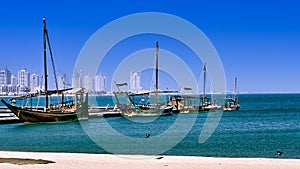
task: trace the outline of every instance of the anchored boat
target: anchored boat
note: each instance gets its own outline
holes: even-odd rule
[[[12,103],[9,103],[3,99],[0,100],[22,121],[25,122],[48,122],[71,121],[84,120],[88,118],[88,94],[82,88],[74,89],[67,89],[59,90],[57,81],[52,53],[48,33],[46,26],[46,21],[43,17],[43,36],[44,58],[44,70],[45,90],[41,92],[35,93],[30,94],[10,99]],[[56,90],[48,90],[48,85],[47,62],[47,43],[48,45],[49,51],[51,58],[55,80],[56,86]],[[32,101],[35,97],[45,97],[45,104],[42,106],[33,106]],[[27,100],[31,101],[31,105],[22,105],[20,106],[15,104],[17,100]],[[49,104],[49,97],[57,94],[57,102]],[[74,99],[68,100],[63,96],[67,95],[65,94],[72,95]]]
[[[159,104],[158,97],[158,92],[159,94],[158,87],[158,51],[159,49],[158,42],[156,42],[156,67],[155,72],[156,70],[155,76],[156,74],[156,83],[155,88],[156,86],[155,95],[155,104],[150,104],[150,92],[137,94],[125,92],[114,92],[116,100],[117,100],[117,106],[120,110],[123,115],[129,117],[141,117],[162,116],[167,116],[172,115],[172,109],[173,109],[172,105],[166,104]],[[120,103],[118,97],[121,95],[126,96],[129,101],[129,104],[122,104]],[[123,83],[121,84],[116,84],[117,87],[127,85],[127,83]],[[137,101],[137,98],[139,98],[139,101]]]
[[[234,85],[233,97],[228,97],[223,100],[225,100],[225,104],[222,106],[224,111],[232,111],[239,110],[240,106],[240,104],[239,104],[237,96],[236,97],[237,91],[237,79],[235,76]]]

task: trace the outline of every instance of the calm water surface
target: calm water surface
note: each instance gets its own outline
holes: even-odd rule
[[[161,154],[176,155],[211,156],[216,157],[260,157],[283,158],[300,158],[300,94],[247,94],[238,96],[241,104],[241,110],[232,112],[224,112],[220,121],[213,135],[205,143],[199,143],[198,139],[208,115],[208,113],[202,113],[197,115],[187,114],[183,115],[184,122],[180,123],[175,133],[168,135],[164,143],[157,144],[157,148],[166,144],[176,137],[176,132],[181,133],[181,127],[189,123],[189,120],[196,116],[196,120],[186,137],[174,147]],[[117,148],[117,153],[122,154],[134,154],[138,152],[140,154],[151,154],[151,150],[147,150],[147,147],[140,151],[131,149],[130,143],[126,142],[121,143],[112,139],[114,134],[101,125],[105,122],[109,124],[113,129],[122,135],[127,136],[131,138],[144,139],[145,134],[150,133],[151,137],[148,140],[150,143],[152,138],[161,134],[172,126],[178,117],[178,114],[173,116],[161,117],[152,121],[148,119],[138,119],[138,122],[121,117],[101,119],[94,119],[81,123],[76,122],[68,123],[13,124],[6,124],[0,125],[0,130],[1,134],[0,141],[0,151],[22,151],[55,152],[73,152],[96,153],[111,153],[103,149],[101,145],[95,143],[85,132],[82,126],[92,128],[99,137]],[[111,100],[106,97],[97,97],[97,103],[112,104]],[[283,152],[282,156],[278,156],[276,152],[279,150]]]

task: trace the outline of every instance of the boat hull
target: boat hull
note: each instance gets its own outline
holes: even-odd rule
[[[226,111],[236,111],[240,109],[240,105],[230,105],[228,106],[223,106],[223,110]]]
[[[6,102],[5,100],[1,99],[1,102],[5,104],[21,121],[26,122],[34,123],[37,122],[50,122],[69,121],[76,121],[80,120],[87,119],[88,115],[88,105],[84,103],[81,107],[77,109],[72,112],[65,112],[57,110],[55,111],[48,111],[38,110],[27,108],[12,105]]]
[[[147,117],[164,116],[169,116],[173,114],[172,109],[172,107],[158,108],[136,108],[125,105],[121,105],[123,106],[118,106],[120,110],[122,115],[124,116],[131,117]]]

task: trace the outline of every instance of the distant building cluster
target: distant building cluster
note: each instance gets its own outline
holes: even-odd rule
[[[38,92],[44,90],[43,76],[40,77],[38,74],[34,73],[31,74],[26,68],[24,68],[18,71],[17,77],[13,75],[6,67],[0,71],[0,95],[18,95],[27,93],[31,92],[32,93]],[[78,88],[82,87],[86,89],[87,92],[94,94],[103,94],[107,93],[106,82],[106,77],[101,73],[95,76],[87,75],[83,76],[81,71],[79,72],[75,72],[72,77],[72,83],[69,85],[68,80],[66,74],[62,74],[57,78],[58,84],[59,89],[62,89],[70,87],[74,88]],[[141,72],[137,71],[130,71],[130,77],[129,90],[136,93],[142,91],[141,82]]]
[[[12,74],[7,68],[5,68],[0,71],[0,94],[5,95],[12,95],[25,93],[30,92],[35,92],[41,90],[41,84],[39,77],[36,73],[30,74],[27,70],[26,68],[21,69],[18,73],[17,77],[13,75]]]
[[[102,74],[101,73],[95,76],[92,76],[88,74],[83,76],[81,71],[74,73],[72,77],[72,87],[76,88],[79,87],[83,87],[90,93],[100,94],[104,94],[107,93],[106,82],[106,76],[105,76]],[[143,91],[143,89],[141,86],[141,72],[137,71],[132,71],[130,72],[130,76],[129,91],[137,93]]]
[[[44,80],[42,75],[41,78],[38,74],[34,73],[31,74],[26,68],[21,69],[18,73],[17,77],[13,75],[8,69],[9,68],[5,68],[0,71],[0,95],[20,95],[28,93],[33,93],[45,90],[44,89]],[[98,76],[93,77],[89,75],[84,76],[80,73],[75,73],[72,77],[72,84],[68,83],[68,78],[66,74],[61,74],[57,79],[59,89],[63,89],[71,87],[75,88],[82,87],[86,89],[89,93],[102,94],[106,93],[106,77],[102,74],[96,75]]]
[[[79,87],[83,87],[90,93],[100,94],[104,94],[107,93],[106,82],[106,76],[105,76],[102,74],[101,73],[95,76],[91,76],[90,74],[85,75],[84,76],[80,70],[79,72],[75,72],[72,77],[72,87],[75,88]],[[141,86],[141,73],[138,71],[131,71],[130,74],[130,78],[129,89],[131,92],[135,92],[137,93],[143,90]]]
[[[85,88],[87,92],[91,93],[100,94],[104,94],[107,92],[106,87],[106,76],[105,76],[102,74],[101,73],[95,76],[91,76],[90,74],[83,76],[81,70],[79,73],[77,72],[74,73],[72,77],[72,87],[75,88],[81,87]]]

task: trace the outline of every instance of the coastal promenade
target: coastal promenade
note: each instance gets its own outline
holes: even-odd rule
[[[264,168],[273,169],[298,169],[300,165],[300,159],[282,159],[278,158],[274,159],[262,158],[220,158],[206,157],[184,156],[167,156],[163,155],[153,156],[123,155],[99,154],[62,153],[46,153],[24,152],[10,152],[0,151],[0,168],[11,169],[18,169],[22,168],[39,169],[41,168],[50,169],[54,168],[59,169],[74,169],[81,168],[96,169],[101,168],[106,169],[116,169],[120,168],[125,169],[157,169],[161,168],[178,169],[186,168],[187,169],[212,169],[216,168],[221,169],[229,168],[248,169],[266,169]]]

